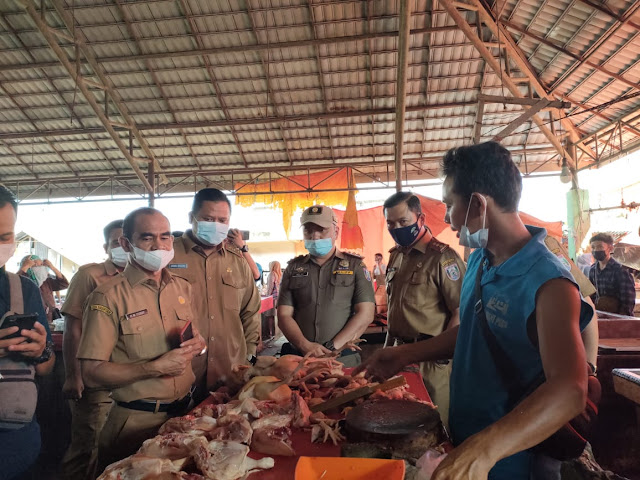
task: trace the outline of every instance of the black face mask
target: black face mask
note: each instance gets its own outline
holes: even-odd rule
[[[606,252],[602,250],[598,250],[600,251],[593,251],[592,254],[595,260],[598,261],[604,261],[606,258]]]

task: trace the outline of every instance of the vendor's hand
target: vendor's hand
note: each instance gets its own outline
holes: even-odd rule
[[[432,475],[432,480],[487,480],[490,469],[495,465],[496,461],[492,459],[488,447],[487,442],[477,435],[469,438],[456,448],[449,453],[445,459],[441,462]]]
[[[408,363],[402,354],[402,350],[397,347],[391,347],[378,350],[354,370],[351,374],[354,376],[363,371],[366,371],[365,376],[369,378],[385,380],[397,374]]]
[[[242,234],[240,230],[238,229],[229,229],[228,234],[228,240],[234,245],[238,248],[240,249],[246,245],[246,243],[242,238]]]
[[[192,323],[193,338],[181,343],[179,347],[187,347],[191,348],[192,354],[192,358],[200,354],[206,348],[206,344],[205,340],[196,327]]]
[[[82,398],[82,394],[84,389],[84,384],[81,376],[79,373],[75,375],[66,378],[62,389],[63,395],[65,399],[77,400]]]
[[[323,357],[331,354],[331,351],[322,345],[318,343],[312,342],[307,342],[299,347],[304,356],[319,357]]]
[[[21,343],[11,345],[6,349],[10,352],[15,352],[20,354],[25,357],[32,358],[37,358],[41,356],[45,348],[47,337],[45,328],[40,322],[35,322],[33,329],[29,330],[24,329],[20,332],[23,338]]]
[[[183,374],[191,364],[192,357],[198,352],[193,353],[193,347],[188,346],[171,350],[155,360],[151,362],[153,370],[159,372],[161,376],[179,376]]]

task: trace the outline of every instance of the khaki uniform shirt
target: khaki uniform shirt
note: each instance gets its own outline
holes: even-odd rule
[[[596,289],[590,281],[570,258],[567,251],[556,238],[547,235],[545,239],[545,244],[550,251],[559,258],[559,259],[570,271],[576,282],[583,297],[587,297],[596,293]]]
[[[81,266],[77,272],[73,277],[68,288],[65,301],[60,312],[82,320],[84,304],[90,293],[97,287],[119,273],[115,264],[110,259],[100,263],[92,263]]]
[[[321,266],[312,261],[310,255],[299,256],[290,261],[283,275],[277,305],[288,305],[294,308],[293,317],[307,340],[322,344],[334,338],[343,328],[354,312],[354,305],[367,302],[374,303],[374,294],[369,271],[360,257],[341,252],[337,248],[334,257]]]
[[[206,341],[208,348],[207,353],[194,359],[193,368],[200,385],[206,376],[206,386],[211,389],[220,381],[224,381],[234,365],[247,363],[247,357],[256,354],[257,344],[260,338],[261,320],[260,313],[261,299],[250,269],[240,250],[234,246],[225,244],[207,256],[199,245],[195,243],[189,230],[174,242],[174,258],[168,266],[170,271],[188,280],[192,287],[195,324]]]
[[[105,361],[122,364],[137,364],[150,362],[180,345],[179,333],[186,324],[193,319],[191,307],[191,287],[187,281],[164,270],[160,287],[142,271],[132,264],[128,264],[123,273],[97,287],[88,298],[84,309],[82,334],[77,357],[81,359]],[[190,366],[181,376],[150,378],[112,389],[112,398],[117,401],[128,402],[141,399],[170,401],[184,397],[196,379]]]
[[[404,339],[415,339],[421,334],[436,336],[445,330],[455,310],[459,308],[462,282],[466,269],[465,264],[456,252],[433,237],[427,242],[422,238],[406,253],[403,248],[397,246],[391,249],[386,278],[388,299],[388,320],[389,336]]]

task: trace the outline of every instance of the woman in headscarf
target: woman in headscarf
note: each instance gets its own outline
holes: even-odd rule
[[[43,261],[38,255],[27,255],[21,261],[21,266],[18,274],[29,278],[37,284],[40,290],[48,322],[51,324],[56,306],[53,292],[63,290],[69,286],[69,282],[63,274],[47,259]],[[55,277],[48,274],[50,269],[55,275]]]

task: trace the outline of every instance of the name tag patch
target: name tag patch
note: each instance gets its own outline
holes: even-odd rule
[[[108,315],[112,315],[114,313],[108,307],[101,305],[91,305],[90,308],[90,310],[95,311],[100,311]]]
[[[168,265],[168,268],[180,269],[184,269],[188,268],[188,264],[184,263],[174,263]]]
[[[295,272],[291,275],[293,279],[294,278],[301,277],[305,277],[309,275],[308,271],[304,271],[302,272]]]
[[[148,310],[146,309],[144,309],[139,311],[124,315],[127,320],[131,319],[142,316],[148,314]]]
[[[334,270],[333,272],[334,276],[335,274],[342,275],[353,275],[355,271],[351,270]]]

